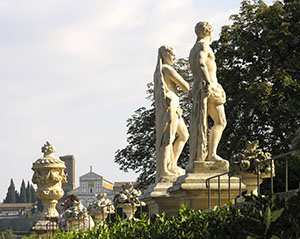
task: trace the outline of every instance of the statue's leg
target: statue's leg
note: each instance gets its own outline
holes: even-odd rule
[[[167,165],[169,171],[174,174],[177,174],[176,166],[177,167],[174,155],[174,147],[173,143],[174,143],[176,137],[176,133],[179,121],[179,118],[176,112],[177,106],[178,105],[172,104],[171,111],[170,131],[170,143],[169,145],[170,149],[170,153],[169,162],[168,167]]]
[[[214,122],[213,128],[212,126],[209,136],[208,149],[208,156],[207,160],[209,161],[222,160],[222,158],[221,157],[217,155],[217,148],[222,135],[223,131],[226,126],[226,118],[225,114],[224,105],[216,105],[214,101],[209,99],[208,102],[208,114],[212,119]]]
[[[180,118],[178,124],[177,131],[176,131],[178,136],[174,144],[173,148],[174,156],[174,160],[177,165],[177,163],[178,159],[183,149],[185,144],[187,141],[189,137],[189,135],[187,127],[183,119],[184,118]]]
[[[160,163],[162,164],[161,171],[161,175],[164,176],[172,175],[177,174],[175,170],[174,169],[176,165],[174,164],[173,143],[175,139],[176,131],[178,123],[178,116],[176,113],[177,106],[175,105],[173,101],[172,101],[170,105],[170,114],[171,118],[167,126],[164,130],[164,137],[162,144],[161,149],[163,153],[163,161]]]
[[[161,170],[160,175],[163,176],[174,175],[175,173],[171,171],[170,170],[170,163],[171,163],[169,159],[171,158],[173,153],[172,150],[172,146],[173,145],[169,144],[165,146],[164,145],[163,161],[161,163]]]

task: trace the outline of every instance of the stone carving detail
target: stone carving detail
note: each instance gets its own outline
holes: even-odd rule
[[[45,145],[42,147],[42,151],[45,155],[34,163],[33,164],[32,169],[34,172],[32,179],[32,183],[37,184],[36,196],[42,200],[44,208],[43,215],[45,217],[57,217],[58,213],[56,209],[57,200],[61,198],[64,194],[62,187],[62,183],[66,182],[66,176],[64,172],[65,168],[65,163],[52,155],[55,151],[55,149],[51,143],[47,141]]]
[[[77,220],[83,220],[89,218],[89,216],[87,208],[80,202],[74,201],[74,206],[71,207],[66,210],[64,214],[66,220],[72,220],[70,221]]]
[[[179,175],[183,175],[186,171],[177,166],[177,161],[189,136],[188,131],[182,116],[182,110],[179,105],[179,98],[177,92],[177,87],[181,88],[184,92],[189,92],[189,84],[175,71],[171,65],[174,63],[175,57],[175,52],[172,47],[166,46],[159,47],[157,64],[154,76],[154,92],[156,115],[156,151],[157,171],[156,176],[158,180],[161,176]]]
[[[190,64],[193,75],[193,86],[191,91],[193,100],[190,129],[191,134],[190,139],[190,155],[189,168],[193,168],[193,161],[213,161],[224,160],[219,156],[217,154],[217,148],[222,135],[223,131],[226,126],[226,119],[224,107],[224,103],[226,102],[226,96],[222,87],[218,82],[216,74],[217,68],[214,54],[209,44],[212,38],[212,26],[207,22],[199,22],[195,27],[195,32],[197,36],[196,42],[190,52],[189,59]],[[214,124],[210,131],[208,142],[207,145],[208,121],[208,116],[210,116],[214,122]]]
[[[107,197],[106,199],[107,193],[97,194],[97,200],[89,205],[88,207],[88,211],[90,215],[95,217],[97,220],[100,219],[104,219],[106,218],[108,214],[113,214],[115,211],[114,205],[112,203]]]
[[[143,206],[146,204],[145,203],[139,200],[139,196],[142,194],[140,190],[134,189],[132,183],[128,183],[123,185],[122,186],[123,190],[115,195],[113,201],[116,207],[118,207],[122,208],[128,219],[134,218],[133,217],[137,209],[137,206]]]
[[[261,149],[257,149],[259,142],[257,139],[256,141],[250,142],[251,141],[246,142],[246,149],[239,154],[235,157],[233,159],[230,163],[230,168],[231,176],[235,176],[241,178],[242,183],[246,185],[247,195],[253,194],[257,195],[258,183],[261,184],[263,182],[263,178],[271,177],[271,160],[270,162],[271,154],[269,153],[264,153]],[[275,176],[274,160],[272,165],[273,171],[273,176]],[[259,183],[257,177],[257,168],[259,171]]]
[[[246,149],[245,149],[239,154],[235,157],[233,159],[230,163],[230,171],[237,172],[235,173],[243,172],[256,174],[257,172],[257,166],[259,163],[259,170],[261,174],[266,174],[270,173],[271,169],[271,166],[270,161],[266,161],[271,158],[271,154],[267,152],[265,154],[261,149],[257,149],[259,142],[258,140],[252,141],[254,142],[248,141],[246,143]]]
[[[114,204],[118,206],[124,204],[128,203],[131,204],[139,204],[143,203],[139,200],[139,196],[141,195],[141,191],[134,188],[132,183],[127,183],[123,185],[122,186],[123,190],[115,195],[114,199],[113,200]]]

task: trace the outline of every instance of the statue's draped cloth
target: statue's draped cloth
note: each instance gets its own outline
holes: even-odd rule
[[[169,90],[164,80],[162,72],[162,62],[159,56],[156,69],[154,75],[154,89],[156,124],[156,152],[157,172],[157,176],[160,177],[161,173],[161,165],[166,161],[167,168],[170,173],[178,174],[174,160],[173,146],[171,137],[172,133],[175,135],[175,132],[171,132],[172,119],[176,113],[178,117],[181,117],[182,111],[179,105],[179,99],[177,95],[173,92]],[[168,156],[166,159],[166,154]]]

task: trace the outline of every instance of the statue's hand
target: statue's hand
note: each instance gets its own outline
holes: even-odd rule
[[[212,86],[209,82],[203,81],[203,87],[205,95],[205,97],[209,96],[209,95],[212,90]]]

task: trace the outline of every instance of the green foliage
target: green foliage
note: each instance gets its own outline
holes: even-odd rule
[[[12,230],[6,230],[6,231],[1,233],[0,238],[1,239],[15,239],[16,237],[16,236],[13,232]]]
[[[17,195],[15,188],[15,185],[13,179],[11,179],[10,184],[8,188],[7,194],[5,199],[4,199],[3,203],[16,203],[16,199]]]
[[[156,136],[155,127],[155,112],[153,94],[153,83],[149,83],[147,86],[147,97],[152,103],[149,109],[142,107],[136,110],[132,116],[127,121],[127,146],[123,149],[116,150],[115,161],[120,165],[120,169],[126,172],[129,170],[134,170],[135,172],[140,174],[137,180],[140,188],[145,188],[155,180],[156,163],[155,156],[155,140]],[[188,82],[191,83],[192,79],[192,74],[186,59],[179,59],[175,62],[174,67],[179,74]],[[183,92],[179,92],[179,96],[181,101],[181,106],[183,110],[183,117],[186,123],[189,122],[189,113],[191,110],[191,95]],[[178,161],[179,166],[184,168],[188,158],[188,145],[187,143]]]
[[[32,187],[30,183],[29,184],[29,180],[27,183],[26,190],[26,202],[35,202],[32,200],[31,187]]]
[[[254,0],[252,1],[242,1],[239,14],[231,15],[232,25],[223,27],[219,40],[213,43],[218,67],[218,78],[227,93],[227,99],[226,108],[228,123],[223,135],[219,149],[220,155],[230,158],[241,150],[247,140],[252,141],[258,139],[263,150],[275,156],[289,151],[289,145],[300,123],[300,101],[299,97],[300,83],[300,42],[299,38],[300,30],[300,7],[299,0],[283,1],[277,1],[268,7],[262,0]],[[290,188],[297,188],[300,177],[299,173],[300,165],[295,158],[289,163],[295,166],[290,168]],[[283,174],[283,165],[277,162],[276,175]],[[275,182],[275,191],[282,191],[282,185],[280,181]],[[281,178],[276,176],[275,180]]]
[[[26,189],[25,183],[23,178],[21,185],[20,192],[20,194],[18,200],[19,203],[24,203],[28,202],[27,200]]]
[[[32,184],[28,183],[30,182],[28,180],[27,185],[25,188],[25,183],[23,179],[22,182],[20,189],[20,195],[16,189],[15,191],[15,185],[13,179],[11,179],[10,184],[6,197],[3,201],[3,203],[37,203],[38,210],[41,211],[43,210],[42,201],[36,197],[35,192],[35,190]]]
[[[158,239],[169,238],[209,239],[218,238],[226,239],[265,238],[299,238],[300,234],[300,193],[289,200],[280,200],[274,196],[273,198],[252,196],[247,198],[245,203],[240,205],[229,205],[225,207],[204,211],[197,211],[190,209],[185,205],[182,206],[177,217],[167,218],[164,213],[155,215],[150,218],[145,215],[139,220],[130,219],[123,222],[119,218],[113,223],[99,225],[87,231],[65,232],[61,231],[56,234],[56,239],[85,238],[107,238],[111,239],[132,238]]]
[[[127,145],[124,149],[116,151],[115,161],[120,165],[120,169],[126,172],[130,169],[134,170],[136,173],[140,173],[138,181],[142,183],[147,185],[153,182],[153,176],[155,172],[155,166],[156,164],[154,154],[155,156],[155,111],[153,106],[149,109],[144,108],[146,107],[142,107],[135,111],[134,115],[127,120],[127,128],[128,126],[127,135]]]

